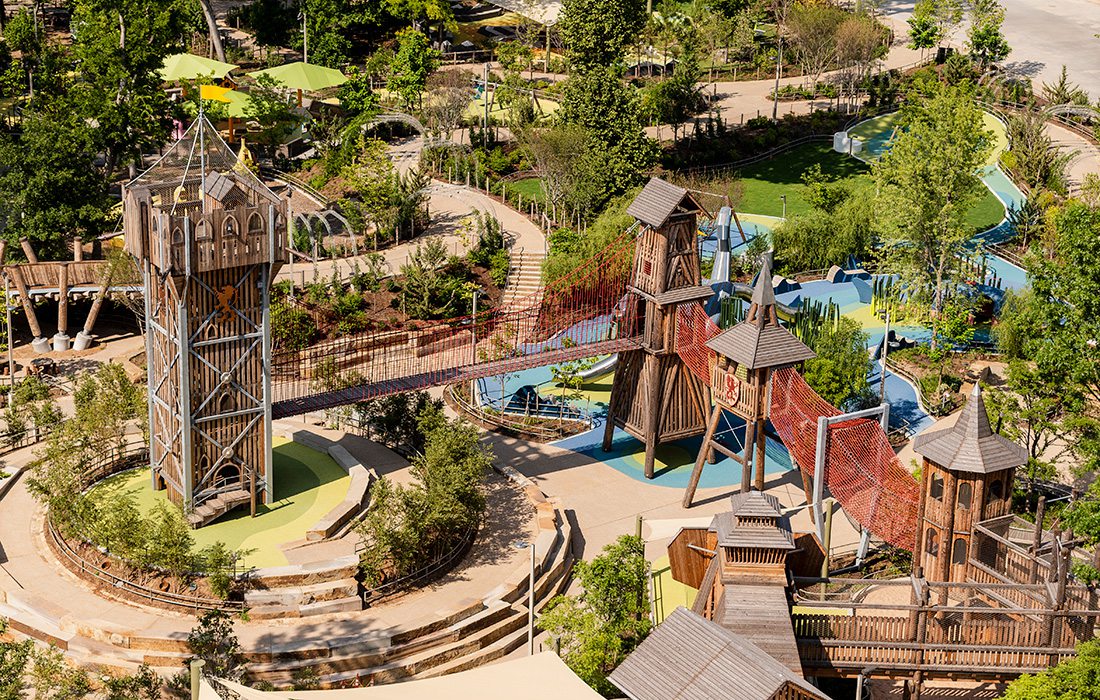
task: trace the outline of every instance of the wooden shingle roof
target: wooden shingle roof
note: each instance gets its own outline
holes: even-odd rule
[[[816,357],[815,353],[790,332],[779,325],[775,315],[775,299],[769,263],[766,257],[753,292],[749,314],[744,321],[721,333],[706,342],[707,347],[748,369],[754,369],[795,364]]]
[[[715,515],[710,528],[717,533],[717,541],[720,546],[744,548],[795,550],[795,547],[788,517],[783,514],[778,500],[775,496],[757,491],[733,494],[731,501],[733,507],[731,511]],[[738,522],[742,518],[767,518],[773,521],[773,525],[751,524],[747,525]]]
[[[992,431],[979,384],[975,383],[973,392],[953,426],[919,435],[913,440],[914,451],[939,465],[952,470],[977,473],[990,473],[1019,466],[1027,462],[1027,451],[1022,447]]]
[[[608,678],[632,700],[707,700],[715,698],[735,698],[739,700],[767,700],[789,685],[795,686],[806,696],[823,700],[829,699],[798,675],[746,638],[683,608],[676,608]]]
[[[706,346],[748,369],[790,365],[816,357],[816,353],[785,329],[779,326],[768,325],[761,328],[749,322],[742,322],[707,341]]]
[[[686,190],[658,178],[652,178],[628,207],[627,213],[650,227],[657,228],[663,225],[678,208],[682,208],[686,211],[702,211],[702,208]]]

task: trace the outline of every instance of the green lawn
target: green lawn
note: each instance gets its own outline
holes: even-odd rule
[[[279,546],[305,537],[306,531],[343,500],[350,482],[348,474],[329,456],[299,444],[276,438],[274,450],[275,472],[275,500],[271,506],[259,506],[257,518],[250,517],[247,506],[239,508],[211,524],[192,532],[197,547],[202,548],[220,540],[232,549],[255,549],[244,561],[244,565],[259,567],[282,566],[289,563]],[[149,513],[158,502],[168,502],[166,492],[152,490],[148,469],[135,469],[109,478],[96,485],[93,490],[119,489],[133,494],[143,512]]]
[[[522,194],[524,202],[534,201],[541,202],[545,202],[545,195],[541,179],[532,177],[507,183],[508,192]]]
[[[860,160],[834,152],[829,143],[809,143],[794,148],[770,159],[747,166],[740,171],[742,195],[738,211],[779,217],[783,212],[782,195],[786,195],[786,211],[788,216],[810,212],[811,207],[803,198],[802,174],[815,163],[820,163],[823,172],[846,182],[851,186],[854,196],[868,196],[873,189],[869,166]],[[966,218],[978,232],[998,225],[1005,215],[1004,207],[991,191],[986,190],[986,194]]]

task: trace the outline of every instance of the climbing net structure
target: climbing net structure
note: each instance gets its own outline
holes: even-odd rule
[[[873,419],[854,419],[830,424],[827,435],[824,483],[848,515],[869,531],[892,545],[909,550],[914,549],[918,513],[919,491],[917,482],[903,467],[894,452],[879,422]],[[842,412],[817,395],[792,366],[772,371],[770,395],[770,420],[797,465],[812,477],[816,461],[818,418],[839,416]],[[711,357],[715,354],[704,344],[721,331],[699,304],[682,305],[678,310],[676,344],[678,354],[692,371],[709,383]]]

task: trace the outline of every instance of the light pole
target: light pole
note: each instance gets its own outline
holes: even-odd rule
[[[7,336],[7,357],[10,386],[13,393],[15,386],[13,350],[12,327],[12,308],[10,296],[10,280],[7,272],[5,270],[4,275],[4,297],[6,316],[5,320]]]
[[[782,218],[786,220],[786,207],[787,199],[785,194],[781,194],[780,196],[782,203]]]
[[[534,542],[516,541],[512,545],[518,549],[528,549],[530,554],[529,594],[528,611],[528,649],[529,655],[534,655],[534,619],[535,597],[535,547]]]
[[[471,364],[472,365],[477,363],[477,328],[478,298],[480,294],[480,290],[474,288],[473,293],[471,324],[472,345]],[[476,408],[480,414],[481,405],[477,397],[477,383],[478,379],[475,378],[470,380],[470,401]]]
[[[890,329],[890,309],[888,307],[881,311],[885,319],[885,327],[881,357],[880,386],[880,405],[885,403],[885,395],[886,391],[885,386],[887,368],[886,367],[887,355],[889,342],[888,341]]]
[[[304,5],[299,16],[302,21],[303,43],[303,63],[308,63],[308,36],[307,17]]]

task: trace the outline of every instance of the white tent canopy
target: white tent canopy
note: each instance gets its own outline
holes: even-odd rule
[[[440,700],[446,698],[474,698],[486,700],[601,700],[602,696],[594,691],[576,676],[555,653],[545,652],[444,676],[395,684],[358,688],[317,691],[279,691],[265,692],[245,687],[229,681],[219,681],[243,700]],[[210,698],[216,698],[213,689],[206,685],[201,691],[211,693]],[[201,693],[200,700],[206,700],[207,695]]]

